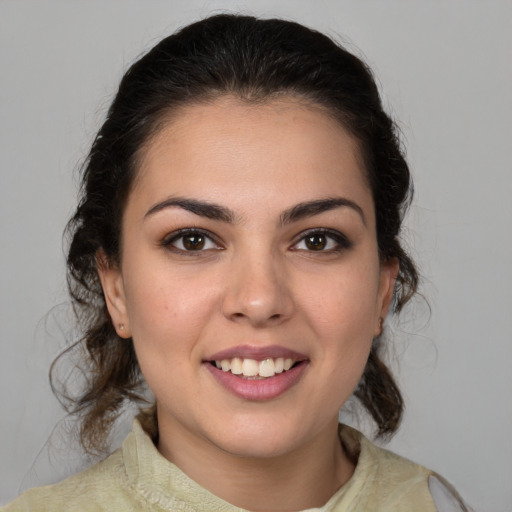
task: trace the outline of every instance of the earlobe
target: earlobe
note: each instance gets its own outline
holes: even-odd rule
[[[381,267],[379,293],[378,306],[375,336],[380,336],[382,333],[384,320],[388,313],[392,302],[395,285],[399,270],[399,263],[397,258],[394,258],[382,263]]]
[[[114,327],[118,335],[123,338],[131,338],[131,333],[127,311],[122,274],[119,268],[111,264],[104,252],[101,250],[97,252],[96,259],[98,272],[103,290],[107,307]]]

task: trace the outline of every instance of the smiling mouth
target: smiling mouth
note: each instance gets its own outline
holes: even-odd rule
[[[311,361],[306,355],[277,345],[261,347],[246,345],[240,345],[213,354],[203,361],[204,366],[220,385],[239,398],[246,400],[261,402],[278,398],[301,381]]]
[[[212,364],[224,372],[228,372],[239,377],[249,379],[265,379],[273,377],[277,374],[285,373],[302,362],[291,358],[285,358],[281,357],[273,358],[266,358],[260,361],[255,359],[234,357],[236,358],[209,361]]]

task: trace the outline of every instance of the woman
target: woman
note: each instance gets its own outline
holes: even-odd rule
[[[413,263],[399,243],[400,228],[413,188],[392,122],[384,112],[371,73],[361,61],[323,35],[291,22],[224,15],[200,21],[163,40],[129,69],[90,152],[84,171],[80,203],[69,225],[71,240],[68,257],[69,288],[84,335],[79,344],[86,350],[89,380],[73,410],[83,415],[81,440],[88,451],[103,450],[112,424],[126,400],[142,400],[145,383],[155,396],[155,407],[142,412],[122,448],[92,468],[57,485],[29,491],[5,510],[394,510],[466,510],[457,495],[431,471],[374,446],[355,430],[338,425],[338,411],[353,393],[375,420],[378,437],[390,436],[398,428],[403,408],[400,392],[378,353],[387,312],[399,312],[416,291],[418,277]]]

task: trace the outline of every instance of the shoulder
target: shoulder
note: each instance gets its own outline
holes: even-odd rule
[[[128,511],[137,510],[130,505],[132,499],[126,484],[125,469],[120,451],[116,451],[104,460],[84,471],[68,478],[57,484],[36,488],[28,491],[3,508],[0,512],[40,512],[47,511],[58,512],[62,511],[71,512],[81,512],[111,510],[123,510]]]
[[[429,478],[428,482],[432,497],[437,509],[437,512],[474,512],[464,501],[452,485],[439,475],[434,472]]]
[[[345,450],[357,463],[354,475],[357,476],[370,478],[380,485],[385,486],[389,488],[390,483],[394,486],[410,485],[416,482],[426,482],[432,471],[410,460],[396,454],[369,441],[363,434],[356,430],[345,425],[340,425],[340,437]]]
[[[357,466],[352,478],[347,485],[346,495],[351,495],[357,510],[401,511],[420,510],[426,512],[451,512],[467,510],[457,494],[444,480],[429,469],[372,443],[359,432],[349,427],[340,426],[340,437],[347,452],[357,459]],[[446,508],[444,504],[448,495],[452,496],[452,502],[458,504],[461,508]],[[442,482],[445,492],[442,496],[439,490],[431,491],[432,485],[439,487]],[[440,484],[432,484],[433,478]]]

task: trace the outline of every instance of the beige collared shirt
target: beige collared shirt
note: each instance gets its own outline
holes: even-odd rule
[[[1,510],[3,512],[40,512],[44,511],[59,512],[129,512],[142,511],[153,512],[172,511],[195,512],[231,512],[243,510],[224,501],[203,488],[187,476],[176,466],[160,455],[150,438],[143,430],[139,422],[135,420],[133,428],[120,449],[98,464],[55,485],[32,489]],[[446,508],[433,500],[429,485],[433,473],[429,470],[372,444],[359,432],[349,427],[340,425],[340,436],[345,448],[358,458],[356,469],[351,479],[331,497],[323,507],[307,510],[321,512],[431,512],[464,510],[456,505]]]

